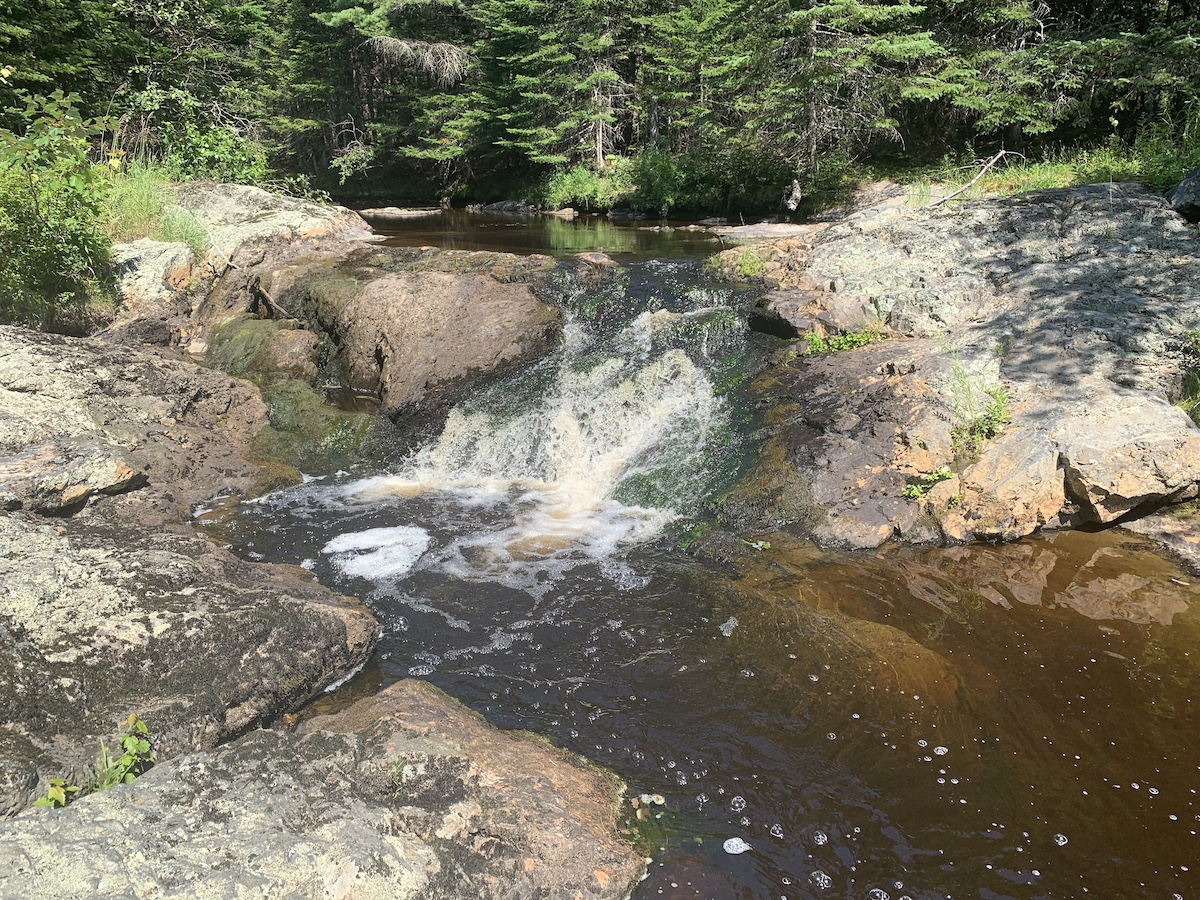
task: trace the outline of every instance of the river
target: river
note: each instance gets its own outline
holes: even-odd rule
[[[248,558],[299,563],[336,590],[362,597],[384,624],[384,636],[370,666],[311,710],[333,710],[400,678],[427,679],[502,727],[530,730],[620,773],[631,788],[621,823],[652,861],[635,898],[912,898],[1200,898],[1200,731],[1196,708],[1200,630],[1194,579],[1145,541],[1121,530],[1045,534],[1013,544],[828,553],[786,534],[747,535],[737,572],[693,558],[686,551],[712,497],[732,483],[754,452],[758,413],[745,395],[742,372],[776,339],[750,334],[738,314],[739,292],[704,269],[702,258],[720,248],[706,233],[615,226],[597,218],[574,223],[441,216],[411,222],[392,234],[392,243],[556,254],[603,248],[626,266],[625,278],[602,295],[575,295],[560,352],[456,408],[440,437],[396,463],[314,474],[305,486],[200,512],[202,522]]]

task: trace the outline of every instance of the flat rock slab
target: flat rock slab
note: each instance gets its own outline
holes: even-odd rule
[[[340,900],[548,897],[601,899],[626,897],[646,867],[638,854],[615,838],[615,815],[623,786],[613,777],[537,739],[499,732],[427,684],[403,681],[337,715],[310,720],[296,733],[259,730],[215,751],[189,754],[159,765],[132,784],[82,798],[63,810],[33,809],[0,826],[0,897],[27,900],[95,897],[266,898],[320,897]]]
[[[218,493],[255,491],[273,474],[240,458],[246,440],[266,422],[266,410],[254,386],[192,364],[95,339],[74,339],[0,326],[0,510],[23,509],[43,514],[71,514],[102,497],[116,495],[108,507],[130,506],[128,492],[135,490],[140,521],[176,522],[188,516],[190,504]]]
[[[785,336],[847,332],[868,324],[884,334],[916,337],[822,357],[798,354],[764,379],[763,403],[778,405],[778,435],[763,451],[764,463],[783,463],[777,444],[786,443],[791,475],[754,470],[764,490],[735,492],[726,510],[779,511],[823,543],[866,548],[894,536],[914,540],[1016,539],[1040,528],[1111,522],[1154,505],[1188,500],[1200,493],[1200,430],[1170,400],[1178,397],[1191,366],[1186,335],[1200,327],[1200,236],[1160,197],[1137,185],[1094,185],[917,210],[891,203],[864,209],[803,241],[783,240],[756,248],[776,289],[755,310],[762,330]],[[946,442],[976,419],[1001,388],[1008,420],[998,435],[964,451]],[[919,480],[944,467],[954,471],[936,485]],[[771,527],[781,520],[760,514],[756,527]]]
[[[290,711],[364,662],[378,637],[378,624],[358,601],[327,592],[300,569],[244,563],[198,535],[99,521],[95,516],[48,522],[23,513],[0,514],[0,719],[0,814],[11,814],[30,805],[53,776],[83,779],[98,750],[98,739],[108,738],[129,714],[136,713],[149,723],[164,757],[219,743]]]

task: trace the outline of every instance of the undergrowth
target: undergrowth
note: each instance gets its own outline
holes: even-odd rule
[[[34,806],[55,808],[65,806],[72,800],[89,793],[107,790],[120,784],[130,783],[153,765],[152,738],[146,723],[135,714],[131,714],[120,727],[118,742],[119,755],[114,755],[103,740],[100,741],[100,753],[95,765],[94,775],[85,786],[68,784],[64,778],[50,778],[47,794],[34,802]]]

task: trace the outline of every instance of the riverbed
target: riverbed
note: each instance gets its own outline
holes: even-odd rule
[[[335,709],[404,677],[429,680],[504,728],[530,730],[618,772],[631,787],[621,823],[653,862],[635,897],[944,898],[1194,897],[1200,882],[1200,759],[1195,702],[1200,631],[1195,580],[1147,541],[1120,530],[1044,533],[1013,544],[828,552],[782,533],[743,535],[735,559],[722,565],[692,556],[714,497],[734,483],[756,451],[758,416],[744,383],[755,358],[781,346],[775,339],[749,333],[740,315],[744,289],[718,280],[702,261],[722,245],[706,232],[609,222],[456,218],[399,225],[388,243],[552,254],[603,249],[626,268],[623,277],[599,293],[573,293],[561,351],[479,394],[452,412],[441,435],[414,453],[341,471],[313,471],[307,484],[248,502],[203,508],[199,520],[245,557],[302,564],[324,584],[364,599],[384,624],[384,638],[367,668],[311,709]]]

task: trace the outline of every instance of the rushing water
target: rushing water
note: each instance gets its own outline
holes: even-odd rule
[[[338,706],[402,677],[427,678],[501,726],[534,730],[621,773],[634,794],[660,795],[627,810],[628,825],[654,860],[636,898],[1147,898],[1200,897],[1200,726],[1195,708],[1200,631],[1192,579],[1144,542],[1122,532],[1056,534],[1007,545],[829,554],[781,534],[746,544],[737,576],[680,553],[681,524],[742,468],[755,425],[739,396],[737,372],[754,345],[730,309],[737,299],[688,260],[629,259],[630,279],[617,312],[571,320],[561,352],[454,410],[441,437],[387,472],[341,473],[203,517],[243,554],[304,565],[329,585],[364,598],[385,625],[381,647],[367,670],[314,708]]]

